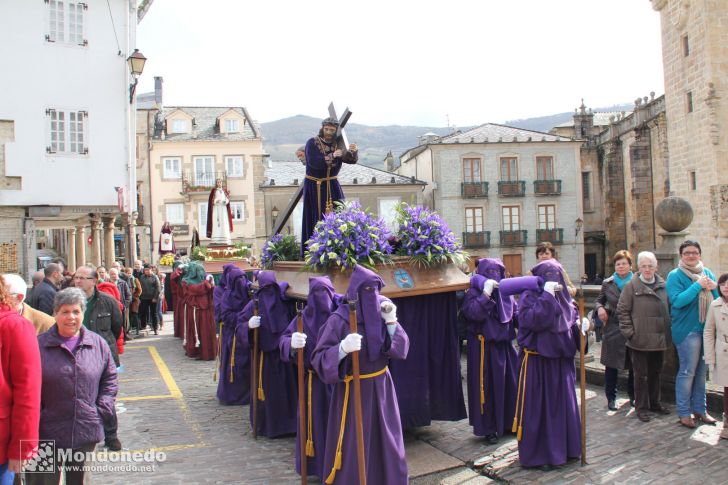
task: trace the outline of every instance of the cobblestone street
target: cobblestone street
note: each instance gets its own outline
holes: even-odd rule
[[[214,362],[201,362],[185,358],[180,341],[171,335],[171,315],[167,315],[164,331],[158,336],[150,336],[129,342],[122,360],[125,371],[120,375],[119,414],[119,435],[125,449],[136,451],[156,450],[166,453],[165,460],[154,464],[154,471],[121,472],[97,471],[93,476],[95,483],[116,484],[227,483],[254,484],[293,484],[300,481],[293,468],[294,438],[253,440],[249,428],[248,407],[223,407],[215,400]],[[720,427],[702,426],[692,431],[678,425],[675,414],[644,423],[638,422],[624,395],[618,402],[620,410],[608,412],[601,388],[591,387],[587,389],[588,417],[588,465],[583,467],[577,462],[549,472],[522,469],[518,464],[516,441],[510,436],[492,447],[473,436],[466,420],[455,423],[440,422],[405,434],[411,483],[420,484],[538,483],[628,483],[691,484],[728,483],[728,472],[724,464],[728,442],[719,440]]]

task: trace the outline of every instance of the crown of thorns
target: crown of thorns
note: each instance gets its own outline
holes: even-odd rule
[[[330,125],[337,126],[338,128],[339,123],[337,119],[333,117],[328,117],[322,121],[322,126],[326,125]]]

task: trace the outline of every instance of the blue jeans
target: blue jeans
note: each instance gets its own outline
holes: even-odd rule
[[[13,483],[15,474],[8,470],[8,462],[0,465],[0,485],[12,485]]]
[[[687,417],[694,413],[702,415],[706,414],[706,368],[703,356],[703,334],[698,332],[690,332],[682,342],[676,345],[679,361],[679,368],[675,383],[677,412],[679,417]]]

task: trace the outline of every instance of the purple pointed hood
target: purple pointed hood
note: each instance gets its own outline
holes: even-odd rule
[[[479,285],[479,289],[482,293],[485,280],[492,279],[498,282],[505,278],[506,269],[502,261],[496,258],[482,258],[478,262],[476,273],[473,278],[473,282]],[[491,296],[496,303],[498,309],[499,317],[501,323],[509,323],[513,318],[514,301],[512,296],[502,296],[498,288],[496,288]],[[482,276],[482,280],[478,278],[475,276]]]
[[[379,358],[384,344],[386,329],[381,316],[379,293],[385,284],[381,277],[372,271],[357,264],[353,269],[346,295],[347,301],[357,301],[357,323],[360,329],[363,325],[369,359],[373,362]]]
[[[336,309],[335,298],[335,290],[328,276],[320,277],[309,277],[309,292],[306,307],[303,312],[303,316],[305,328],[312,334],[311,337],[314,342],[317,340],[318,334],[321,327],[328,319],[331,313]]]
[[[289,284],[285,282],[277,283],[274,271],[260,271],[257,276],[259,287],[257,294],[259,314],[262,318],[267,330],[273,334],[280,334],[285,330],[289,322],[288,315],[288,310],[284,302],[285,296],[285,292]]]
[[[227,290],[225,294],[225,301],[222,306],[228,308],[234,312],[240,312],[250,300],[249,289],[250,284],[247,279],[244,272],[240,269],[234,266],[229,272],[227,284]]]
[[[550,260],[542,261],[531,269],[531,273],[535,276],[539,276],[546,282],[557,282],[562,286],[562,290],[556,293],[555,297],[561,310],[561,316],[559,320],[556,332],[558,333],[568,331],[574,322],[575,310],[563,275],[564,269],[558,261],[552,259]]]

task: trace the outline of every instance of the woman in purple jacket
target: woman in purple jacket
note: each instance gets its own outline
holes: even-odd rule
[[[104,338],[93,332],[86,330],[82,325],[86,304],[85,294],[79,288],[68,288],[57,293],[54,300],[54,316],[57,322],[51,329],[38,337],[42,367],[41,412],[39,439],[44,440],[55,440],[56,456],[54,473],[27,473],[28,484],[58,484],[62,467],[79,467],[75,469],[65,471],[67,485],[83,484],[84,474],[82,470],[85,460],[76,461],[78,452],[87,453],[93,451],[97,443],[104,439],[103,419],[112,415],[118,388],[116,368],[111,352]],[[67,457],[66,450],[72,450],[71,459],[64,462],[62,458]]]

